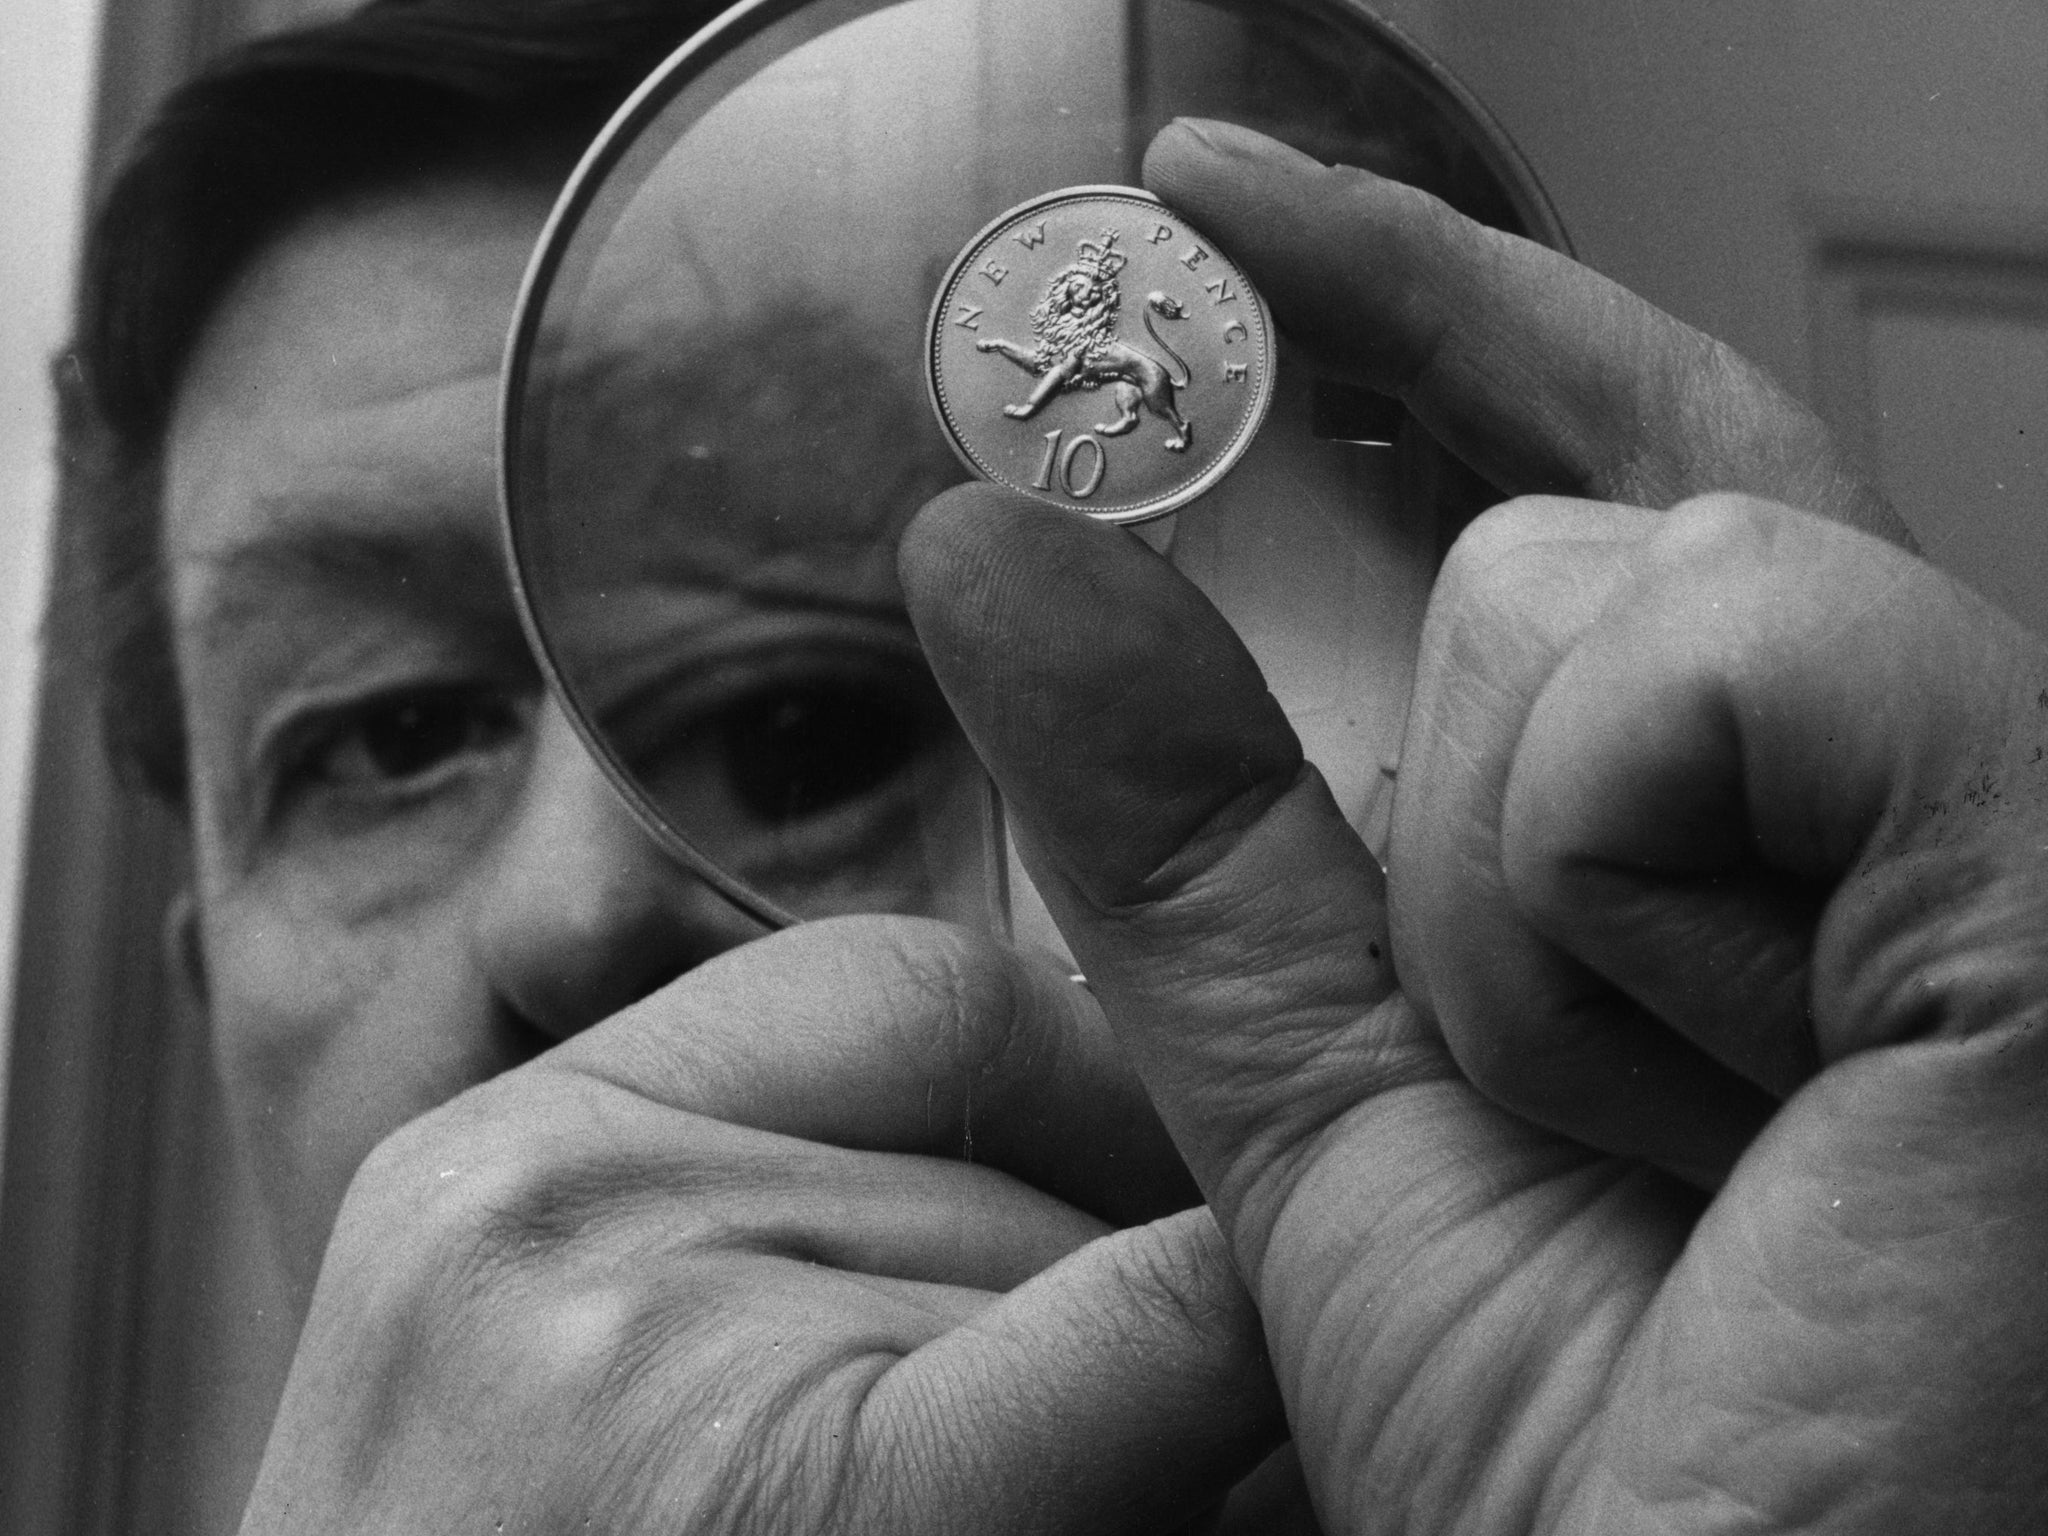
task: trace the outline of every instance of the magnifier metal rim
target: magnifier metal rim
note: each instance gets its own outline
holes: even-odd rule
[[[521,576],[517,473],[523,430],[519,409],[548,297],[578,228],[609,172],[681,89],[714,64],[781,19],[808,8],[865,16],[902,0],[740,0],[682,43],[623,103],[583,154],[549,215],[523,277],[505,347],[499,399],[498,483],[501,541],[520,622],[549,687],[593,758],[658,846],[743,912],[771,929],[791,926],[803,919],[727,872],[675,828],[622,766],[563,675]],[[1573,249],[1559,216],[1528,161],[1498,120],[1456,76],[1399,28],[1360,0],[1311,0],[1314,6],[1344,17],[1415,69],[1469,127],[1471,143],[1533,238],[1569,255]]]
[[[795,925],[800,917],[729,873],[672,825],[631,774],[624,769],[563,674],[522,577],[517,463],[522,444],[521,402],[548,297],[582,219],[610,171],[685,84],[773,22],[818,0],[743,0],[686,40],[626,100],[582,156],[550,213],[524,275],[506,345],[499,405],[499,500],[503,546],[521,624],[551,690],[588,752],[656,843],[740,910],[773,930]]]

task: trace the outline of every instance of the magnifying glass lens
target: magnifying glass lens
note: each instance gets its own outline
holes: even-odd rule
[[[916,912],[1004,927],[1013,890],[988,785],[932,681],[896,587],[895,547],[919,505],[975,471],[935,417],[923,373],[935,293],[958,282],[961,253],[1005,212],[1066,187],[1136,187],[1153,133],[1183,113],[1243,122],[1313,153],[1415,181],[1489,223],[1554,239],[1547,208],[1501,135],[1439,69],[1349,0],[753,0],[694,37],[621,111],[570,182],[528,275],[507,370],[503,469],[509,543],[531,636],[572,719],[624,798],[677,859],[769,924],[849,910]],[[1155,536],[1237,625],[1345,802],[1367,820],[1397,744],[1415,630],[1443,531],[1429,448],[1397,448],[1399,409],[1350,394],[1281,333],[1261,431]],[[1201,340],[1190,317],[1216,294],[1163,292],[1136,225],[1094,257],[1134,283],[1126,377],[1076,377],[1071,408],[1029,377],[1028,304],[1004,310],[1008,353],[961,343],[955,374],[996,401],[1029,405],[1017,476],[1103,499],[1127,438],[1176,473],[1208,448],[1234,375],[1165,389],[1145,371],[1155,334],[1183,368],[1236,365],[1246,331]],[[1058,254],[1071,266],[1099,236],[1083,229]]]

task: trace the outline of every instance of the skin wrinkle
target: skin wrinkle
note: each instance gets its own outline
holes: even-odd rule
[[[1243,841],[1257,837],[1259,826],[1287,799],[1296,795],[1328,797],[1328,789],[1318,768],[1300,758],[1284,782],[1278,773],[1266,772],[1255,778],[1248,763],[1241,771],[1249,781],[1206,815],[1181,841],[1176,848],[1133,884],[1133,894],[1120,900],[1105,900],[1078,883],[1068,880],[1100,917],[1116,922],[1177,902],[1193,887],[1214,874],[1217,865]]]
[[[1424,1430],[1419,1438],[1412,1425],[1417,1393],[1446,1372],[1462,1383],[1455,1401],[1461,1404],[1458,1441],[1475,1446],[1485,1438],[1471,1419],[1474,1392],[1467,1368],[1445,1362],[1469,1350],[1469,1332],[1480,1314],[1505,1303],[1504,1291],[1528,1283],[1523,1265],[1547,1249],[1583,1242],[1585,1224],[1605,1220],[1603,1209],[1619,1189],[1640,1182],[1641,1172],[1618,1163],[1583,1165],[1574,1169],[1532,1176],[1520,1189],[1492,1189],[1485,1200],[1460,1211],[1442,1210],[1432,1222],[1432,1235],[1410,1239],[1411,1252],[1399,1269],[1378,1279],[1374,1291],[1393,1300],[1374,1312],[1358,1308],[1339,1297],[1329,1298],[1297,1352],[1304,1359],[1352,1358],[1375,1384],[1372,1415],[1380,1430],[1367,1442],[1350,1437],[1355,1453],[1376,1464],[1388,1453],[1437,1455],[1442,1442]],[[1375,1347],[1364,1357],[1327,1339],[1325,1321],[1334,1316],[1341,1336],[1362,1330],[1378,1339],[1405,1317],[1408,1323],[1393,1339],[1403,1346],[1420,1334],[1421,1352],[1402,1347],[1399,1373],[1391,1378],[1380,1358],[1385,1349]],[[1443,1253],[1446,1245],[1460,1249],[1481,1226],[1532,1227],[1509,1254],[1481,1263],[1461,1262]],[[1478,1290],[1460,1289],[1453,1300],[1433,1300],[1423,1306],[1430,1322],[1418,1328],[1411,1297],[1437,1297],[1441,1288],[1435,1281],[1444,1275],[1488,1277]],[[1375,1477],[1382,1484],[1413,1487],[1424,1503],[1407,1506],[1435,1529],[1442,1511],[1426,1499],[1427,1486],[1408,1475]],[[1562,1204],[1571,1208],[1562,1226],[1512,1215],[1518,1206]],[[1348,1419],[1309,1401],[1296,1404],[1312,1423]],[[1497,1415],[1512,1415],[1516,1410],[1490,1389],[1482,1397],[1495,1403]],[[1541,1313],[1555,1309],[1558,1299],[1548,1294],[1531,1304]],[[1409,1187],[1420,1190],[1438,1182],[1419,1172]],[[1604,1179],[1607,1188],[1587,1192],[1572,1187]],[[1384,1219],[1396,1231],[1408,1226],[1396,1213]],[[1383,1207],[1390,1214],[1399,1210],[1397,1196]],[[1456,1320],[1441,1315],[1454,1307]]]
[[[1606,1418],[1595,1406],[1613,1400],[1619,1383],[1644,1348],[1643,1309],[1634,1307],[1619,1288],[1607,1307],[1583,1318],[1579,1335],[1591,1353],[1590,1370],[1575,1377],[1574,1406],[1586,1404],[1582,1419],[1548,1463],[1529,1524],[1532,1530],[1568,1530],[1565,1518],[1575,1487],[1586,1486],[1580,1479],[1595,1480],[1602,1492],[1596,1496],[1603,1504],[1609,1475],[1596,1458]],[[1580,1522],[1586,1530],[1603,1531],[1611,1528],[1594,1510],[1593,1517]],[[1573,1351],[1560,1349],[1553,1359],[1568,1370],[1578,1362]],[[1595,1337],[1597,1333],[1614,1333],[1618,1344]],[[1610,1319],[1605,1314],[1617,1310],[1625,1315]]]
[[[857,1378],[852,1390],[826,1391],[827,1378],[821,1376],[813,1384],[814,1400],[836,1405],[830,1413],[812,1413],[807,1446],[791,1459],[821,1483],[821,1491],[814,1503],[813,1519],[800,1529],[824,1532],[858,1529],[849,1523],[848,1511],[859,1511],[868,1519],[877,1512],[873,1483],[863,1484],[857,1451],[862,1442],[861,1424],[872,1394],[890,1370],[899,1367],[902,1357],[885,1351],[853,1356],[840,1369],[842,1374]]]
[[[595,1232],[629,1232],[645,1226],[644,1216],[657,1209],[667,1210],[683,1194],[695,1195],[699,1225],[685,1228],[668,1219],[655,1242],[665,1246],[685,1239],[702,1251],[739,1247],[765,1253],[811,1254],[819,1251],[806,1230],[812,1219],[798,1200],[810,1175],[801,1165],[807,1143],[789,1141],[790,1163],[774,1181],[763,1181],[757,1167],[738,1167],[732,1154],[687,1156],[692,1142],[713,1146],[723,1140],[714,1121],[673,1113],[652,1147],[627,1144],[587,1153],[574,1162],[552,1161],[505,1199],[488,1201],[473,1219],[481,1263],[496,1258],[506,1273],[516,1272],[537,1257],[572,1251],[578,1241]],[[719,1212],[727,1203],[741,1205],[764,1194],[779,1194],[795,1206],[765,1226]],[[620,1117],[599,1114],[583,1134],[604,1145],[596,1127]],[[622,1105],[633,1119],[646,1118],[631,1102]],[[718,1204],[706,1204],[706,1197],[723,1197]]]
[[[1432,1063],[1424,1061],[1311,1128],[1290,1137],[1284,1149],[1276,1149],[1253,1183],[1232,1204],[1241,1267],[1255,1277],[1259,1295],[1279,1294],[1284,1275],[1268,1270],[1272,1240],[1281,1223],[1317,1192],[1304,1184],[1303,1171],[1322,1168],[1336,1145],[1363,1135],[1377,1140],[1376,1122],[1399,1121],[1414,1105],[1431,1103],[1441,1095],[1465,1096],[1473,1093],[1445,1059]],[[1414,1170],[1375,1197],[1384,1227],[1398,1233],[1421,1227],[1441,1232],[1471,1223],[1477,1215],[1495,1209],[1502,1197],[1496,1189],[1464,1190],[1456,1204],[1420,1220],[1409,1213],[1413,1203],[1434,1204],[1427,1196],[1455,1185],[1440,1176],[1438,1159],[1462,1164],[1465,1154],[1447,1146],[1434,1160],[1400,1165]],[[1592,1155],[1557,1142],[1557,1156],[1576,1163]],[[1395,1017],[1408,1006],[1395,996],[1378,1007]],[[1417,1253],[1404,1263],[1420,1262],[1427,1239],[1409,1239]],[[1390,1283],[1375,1287],[1389,1295],[1401,1294],[1400,1286]],[[1531,1183],[1550,1175],[1531,1174]]]
[[[296,725],[314,724],[323,709],[343,711],[381,693],[439,686],[491,696],[524,724],[536,716],[538,683],[512,622],[471,624],[460,613],[444,611],[431,620],[410,600],[376,603],[366,621],[362,606],[347,614],[313,601],[298,604],[299,624],[286,635],[284,623],[247,625],[218,660],[214,675],[232,696],[191,734],[209,760],[210,772],[197,780],[196,802],[210,811],[243,879],[276,854],[289,829],[278,824],[286,762],[275,760]],[[479,747],[463,759],[468,802],[499,803],[489,790],[497,770],[527,762],[527,730],[514,739]],[[461,835],[465,818],[450,815],[422,835]],[[323,837],[325,822],[299,823],[298,831]],[[356,922],[375,916],[375,907],[356,911]],[[307,900],[313,894],[300,888],[286,899]],[[391,874],[404,866],[394,859]]]
[[[845,1479],[860,1495],[849,1504],[881,1529],[916,1530],[922,1524],[922,1493],[937,1483],[939,1448],[949,1439],[949,1427],[973,1417],[974,1399],[954,1378],[932,1374],[912,1376],[898,1368],[873,1378],[856,1400],[846,1431],[850,1444],[844,1464]]]
[[[1704,456],[1669,451],[1663,456],[1647,456],[1621,443],[1609,445],[1605,453],[1597,442],[1588,445],[1581,488],[1597,498],[1662,510],[1684,499],[1694,484],[1719,484],[1727,471]],[[1657,416],[1681,419],[1690,412],[1685,373],[1675,369],[1658,373],[1667,398],[1654,401]],[[1694,343],[1688,361],[1696,364],[1710,349]]]
[[[1127,910],[1102,921],[1129,933],[1128,947],[1138,953],[1172,949],[1183,941],[1229,923],[1237,940],[1228,952],[1214,954],[1214,980],[1227,975],[1241,986],[1241,1006],[1254,1017],[1268,1012],[1266,998],[1290,1004],[1286,1022],[1267,1027],[1256,1056],[1233,1055],[1230,1073],[1248,1083],[1255,1077],[1283,1079],[1304,1069],[1316,1049],[1338,1052],[1317,1070],[1337,1070],[1353,1027],[1344,1023],[1372,1005],[1392,983],[1383,957],[1374,961],[1361,945],[1345,947],[1340,962],[1328,955],[1313,956],[1308,965],[1284,960],[1282,939],[1303,940],[1302,926],[1288,923],[1286,911],[1266,912],[1274,897],[1259,874],[1256,852],[1248,839],[1167,904]],[[1371,876],[1357,863],[1332,873],[1346,887],[1318,906],[1325,921],[1339,926],[1349,921],[1351,907],[1370,898],[1352,885]],[[1196,945],[1188,968],[1175,980],[1177,991],[1195,987],[1208,977],[1205,950]],[[1121,995],[1124,966],[1092,969],[1099,985]],[[1295,1102],[1306,1103],[1313,1096],[1298,1086]]]
[[[719,592],[677,589],[608,591],[596,595],[595,601],[564,604],[554,610],[550,629],[561,664],[585,687],[591,709],[608,714],[629,710],[670,682],[680,656],[700,656],[702,660],[725,660],[737,636],[771,632],[762,621],[781,621],[789,639],[838,639],[848,631],[898,642],[905,654],[914,654],[909,627],[900,610],[889,604],[836,599],[818,591],[738,582]],[[834,619],[855,621],[834,626],[823,621]]]
[[[1368,1458],[1380,1460],[1383,1440],[1397,1434],[1430,1459],[1441,1459],[1442,1435],[1473,1445],[1499,1441],[1502,1431],[1524,1426],[1542,1443],[1521,1459],[1504,1458],[1512,1473],[1506,1483],[1521,1488],[1505,1518],[1499,1509],[1502,1478],[1493,1470],[1474,1489],[1460,1480],[1457,1490],[1475,1497],[1495,1493],[1486,1503],[1491,1520],[1483,1529],[1524,1529],[1542,1501],[1557,1452],[1554,1440],[1567,1424],[1534,1425],[1536,1401],[1548,1386],[1561,1381],[1560,1365],[1567,1352],[1550,1340],[1547,1358],[1523,1356],[1524,1343],[1533,1343],[1556,1306],[1556,1296],[1510,1298],[1515,1270],[1562,1246],[1583,1246],[1584,1227],[1607,1219],[1602,1207],[1616,1198],[1616,1187],[1636,1176],[1636,1170],[1610,1169],[1613,1186],[1595,1194],[1562,1227],[1534,1239],[1496,1269],[1492,1283],[1461,1300],[1459,1322],[1440,1328],[1380,1417],[1387,1430],[1366,1449]],[[1468,1405],[1456,1426],[1442,1425],[1435,1434],[1413,1434],[1408,1413],[1431,1377],[1460,1383],[1456,1401]],[[1581,1316],[1577,1327],[1612,1329],[1625,1337],[1639,1324],[1647,1302],[1623,1292],[1608,1304],[1626,1315],[1621,1320]],[[1577,1420],[1563,1437],[1568,1443],[1596,1420],[1600,1394],[1582,1382],[1569,1395]],[[1476,1392],[1472,1362],[1475,1336],[1484,1338],[1489,1369]],[[1501,1213],[1537,1197],[1534,1187],[1500,1206]],[[1494,1316],[1504,1309],[1517,1317],[1505,1327]],[[1453,1477],[1471,1455],[1468,1449],[1455,1458]],[[1428,1486],[1421,1478],[1403,1478],[1421,1491]],[[1483,1418],[1471,1408],[1491,1404]],[[1593,1289],[1582,1281],[1573,1291]]]
[[[907,946],[897,949],[905,973],[928,1004],[935,1003],[946,1024],[942,1034],[950,1049],[947,1059],[933,1063],[950,1077],[962,1079],[961,1137],[971,1144],[970,1105],[975,1079],[1002,1074],[1003,1082],[1024,1082],[1031,1055],[1020,1015],[1020,997],[1006,965],[965,966],[960,952],[952,949],[922,965]],[[905,1031],[902,1044],[914,1046],[917,1038]],[[985,1022],[995,1021],[992,1032]]]
[[[554,1138],[571,1153],[564,1161],[513,1137],[500,1137],[513,1145],[482,1167],[468,1167],[458,1181],[436,1179],[425,1186],[425,1197],[451,1202],[458,1245],[474,1255],[480,1295],[502,1278],[518,1275],[536,1258],[574,1251],[575,1240],[596,1232],[616,1232],[629,1225],[621,1218],[684,1185],[703,1193],[743,1187],[718,1163],[680,1161],[674,1132],[653,1136],[654,1146],[643,1146],[645,1110],[592,1082],[577,1087],[579,1132]],[[721,1227],[715,1208],[700,1213],[710,1220],[691,1240],[713,1247]],[[444,1132],[455,1149],[471,1144],[466,1137]],[[673,1229],[663,1241],[681,1237]],[[454,1185],[449,1194],[436,1187]]]
[[[1191,1263],[1186,1252],[1165,1240],[1153,1228],[1135,1228],[1122,1239],[1128,1247],[1138,1250],[1137,1266],[1119,1274],[1122,1289],[1141,1313],[1167,1312],[1182,1328],[1168,1332],[1193,1332],[1225,1343],[1240,1336],[1238,1328],[1247,1310],[1247,1297],[1234,1287],[1220,1296],[1208,1275]],[[1224,1242],[1219,1230],[1213,1238],[1218,1247]],[[1212,1221],[1205,1209],[1199,1219]]]
[[[1349,1073],[1359,1049],[1353,1042],[1360,1021],[1377,1006],[1366,999],[1383,988],[1384,974],[1372,966],[1369,957],[1354,950],[1341,957],[1304,962],[1255,944],[1206,964],[1197,959],[1175,980],[1176,993],[1224,978],[1244,978],[1242,1006],[1248,1016],[1268,1019],[1256,1054],[1229,1040],[1229,1074],[1249,1091],[1260,1082],[1290,1082],[1290,1101],[1299,1108],[1316,1099],[1310,1085]],[[1207,925],[1240,909],[1238,902],[1182,910],[1163,927],[1158,913],[1129,921],[1132,950],[1174,953],[1188,936],[1214,931]],[[1128,966],[1101,969],[1097,982],[1122,1000]],[[1274,942],[1281,938],[1280,917],[1264,919]],[[1367,1058],[1382,1058],[1385,1049],[1375,1043],[1363,1051]],[[1191,1042],[1210,1050],[1211,1042],[1196,1036]],[[1131,1006],[1146,1006],[1147,999],[1132,998]]]
[[[447,1273],[431,1266],[420,1245],[402,1240],[384,1246],[380,1264],[352,1264],[348,1273],[322,1282],[346,1288],[365,1303],[375,1304],[378,1287],[417,1297],[419,1305],[393,1310],[403,1324],[384,1341],[378,1356],[356,1362],[374,1388],[366,1400],[347,1405],[347,1410],[370,1426],[367,1433],[333,1436],[346,1450],[349,1482],[357,1488],[371,1489],[380,1479],[385,1459],[384,1447],[399,1440],[424,1410],[430,1414],[444,1403],[443,1383],[464,1380],[463,1374],[444,1371],[452,1355],[482,1339],[504,1339],[498,1331],[482,1327],[452,1298]]]
[[[1622,1483],[1622,1493],[1632,1508],[1647,1514],[1677,1505],[1681,1511],[1695,1505],[1701,1490],[1718,1504],[1733,1503],[1756,1518],[1745,1530],[1787,1530],[1775,1511],[1740,1499],[1707,1477],[1659,1465],[1658,1474],[1675,1480],[1678,1488],[1670,1491],[1649,1485],[1644,1476]],[[1569,1522],[1566,1528],[1636,1530],[1636,1524],[1617,1524],[1596,1520],[1609,1506],[1615,1479],[1603,1479],[1591,1510],[1568,1494],[1550,1505],[1558,1522]],[[1610,1369],[1610,1380],[1622,1380],[1637,1370],[1652,1340],[1637,1336],[1625,1352],[1618,1352]],[[1681,1514],[1658,1521],[1657,1530],[1691,1532],[1701,1527]],[[1618,1432],[1612,1422],[1595,1421],[1590,1429],[1611,1440]],[[1721,1527],[1708,1523],[1708,1531]],[[1773,1433],[1759,1429],[1759,1436]]]
[[[721,1529],[796,1533],[862,1529],[840,1523],[856,1480],[854,1461],[862,1413],[873,1391],[909,1357],[910,1349],[858,1343],[821,1352],[815,1366],[778,1381],[758,1417],[771,1427],[767,1435],[737,1435],[736,1447],[744,1458],[733,1463],[743,1498],[707,1497],[704,1508],[720,1512]],[[764,1487],[778,1508],[792,1513],[758,1528],[751,1516]],[[758,1390],[755,1363],[742,1357],[733,1359],[727,1369],[750,1390]]]
[[[1493,681],[1501,673],[1495,659],[1504,654],[1515,658],[1545,647],[1548,636],[1541,631],[1503,631],[1504,616],[1525,610],[1518,593],[1548,588],[1558,570],[1582,568],[1589,562],[1577,552],[1585,549],[1596,559],[1609,554],[1616,546],[1567,538],[1534,545],[1519,542],[1494,552],[1470,529],[1454,549],[1439,580],[1447,610],[1460,615],[1457,623],[1430,625],[1424,636],[1425,663],[1433,676],[1446,674],[1472,690],[1492,689],[1505,699],[1515,695]],[[1500,712],[1451,699],[1447,709],[1425,690],[1416,699],[1433,707],[1420,726],[1410,723],[1409,738],[1421,737],[1433,749],[1458,750],[1460,737],[1434,728],[1437,718],[1486,721]],[[1507,775],[1497,787],[1490,784],[1490,806],[1498,812]],[[1478,767],[1483,759],[1468,752],[1457,760],[1468,769]],[[1532,564],[1532,552],[1543,556],[1541,564]],[[1473,529],[1496,526],[1481,520]]]

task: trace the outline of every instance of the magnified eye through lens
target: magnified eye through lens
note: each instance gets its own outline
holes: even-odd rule
[[[679,680],[670,694],[626,706],[606,721],[629,765],[668,804],[691,812],[693,826],[719,829],[721,843],[745,836],[777,838],[829,815],[869,814],[930,754],[948,752],[957,739],[942,697],[920,666],[864,671],[846,656],[811,656],[722,665],[712,676]]]
[[[739,878],[802,892],[814,903],[886,890],[900,903],[934,902],[940,893],[926,864],[934,836],[970,836],[982,778],[905,624],[849,621],[799,612],[744,619],[711,645],[684,648],[600,713],[601,727],[638,784],[692,830],[701,845]],[[959,820],[949,834],[948,806]]]
[[[931,712],[864,680],[809,680],[778,689],[765,690],[735,702],[711,723],[721,736],[725,770],[743,809],[769,825],[785,825],[852,802],[879,789],[909,765],[934,725]]]

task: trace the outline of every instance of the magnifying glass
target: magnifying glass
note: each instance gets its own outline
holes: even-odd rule
[[[1215,298],[1198,256],[1174,292],[1155,275],[1200,247],[1200,233],[1136,189],[1145,146],[1176,115],[1217,117],[1426,188],[1474,218],[1563,248],[1563,236],[1530,171],[1472,97],[1387,24],[1351,0],[749,0],[688,41],[622,108],[568,183],[530,268],[509,348],[501,451],[507,539],[529,635],[570,718],[627,803],[671,855],[768,927],[849,910],[919,913],[1053,938],[1010,863],[992,790],[930,677],[895,584],[896,544],[920,504],[971,474],[1002,475],[962,446],[928,377],[942,330],[956,376],[1014,408],[1009,473],[1081,511],[1128,511],[1129,441],[1166,477],[1238,421],[1222,403],[1244,334],[1210,324],[1214,384],[1161,389],[1144,364],[1182,361],[1189,309]],[[1324,376],[1287,335],[1271,335],[1256,434],[1146,535],[1207,593],[1242,636],[1354,825],[1380,835],[1427,589],[1445,541],[1484,496],[1391,402]],[[1078,309],[1106,271],[1135,357],[1087,382],[1047,381],[1027,320],[1065,282]],[[966,323],[977,243],[1010,238],[1032,268],[1004,332]],[[1022,220],[1072,190],[1135,200],[1130,219]]]

